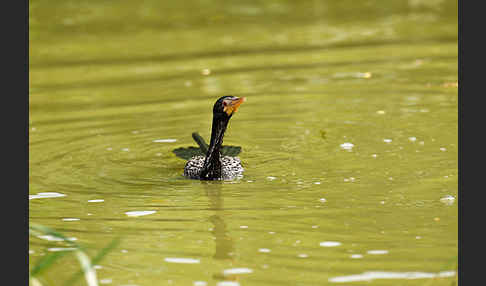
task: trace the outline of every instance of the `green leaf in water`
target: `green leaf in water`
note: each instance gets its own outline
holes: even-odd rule
[[[119,238],[113,239],[107,246],[100,250],[92,260],[87,254],[80,245],[67,238],[60,233],[48,227],[41,225],[31,224],[29,227],[29,235],[39,236],[42,235],[49,235],[59,239],[71,246],[76,248],[74,252],[66,251],[49,253],[39,259],[29,273],[30,278],[29,279],[32,285],[42,285],[36,277],[45,270],[50,269],[53,263],[65,255],[71,253],[75,253],[76,257],[80,263],[81,269],[70,278],[64,285],[71,285],[84,274],[88,286],[98,286],[98,282],[96,276],[96,272],[93,266],[103,259],[107,254],[117,246],[119,242]]]
[[[323,139],[326,140],[327,139],[326,136],[326,131],[324,130],[320,130],[320,134]]]
[[[59,252],[56,252],[50,253],[44,256],[40,259],[37,262],[31,270],[30,273],[31,276],[34,277],[41,274],[44,270],[48,269],[55,261],[62,257],[69,252],[63,251]]]
[[[87,254],[79,250],[75,252],[78,260],[85,275],[85,279],[88,285],[89,286],[98,286],[98,280],[97,282],[96,272]]]
[[[109,244],[99,251],[97,255],[91,260],[91,264],[92,266],[97,264],[110,252],[119,244],[120,240],[119,238],[114,238]],[[84,273],[86,273],[82,270],[78,271],[78,272],[71,276],[64,285],[67,286],[74,284],[82,275]]]

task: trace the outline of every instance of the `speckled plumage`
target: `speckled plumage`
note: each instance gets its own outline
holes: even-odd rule
[[[242,177],[242,174],[244,170],[241,164],[241,161],[239,157],[222,156],[221,160],[222,180],[231,180]],[[193,179],[200,179],[200,174],[203,168],[205,157],[200,155],[198,156],[194,156],[189,160],[187,162],[184,169],[184,176]]]

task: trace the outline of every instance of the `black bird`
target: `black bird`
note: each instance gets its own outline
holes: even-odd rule
[[[222,156],[221,151],[224,134],[230,119],[240,106],[246,99],[245,97],[240,98],[232,96],[223,96],[216,101],[213,108],[213,117],[210,143],[205,156],[200,155],[191,157],[186,164],[184,170],[184,176],[194,179],[207,180],[231,180],[241,176],[244,170],[238,157]],[[198,143],[202,149],[203,145],[199,142]]]

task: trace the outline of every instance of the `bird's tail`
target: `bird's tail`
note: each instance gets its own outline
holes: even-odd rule
[[[196,142],[200,148],[201,152],[204,154],[206,154],[208,150],[209,146],[208,145],[205,141],[197,132],[193,132],[192,135],[192,137]]]

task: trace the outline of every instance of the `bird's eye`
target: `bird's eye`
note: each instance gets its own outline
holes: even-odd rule
[[[223,101],[223,106],[227,106],[227,102],[225,101]]]

